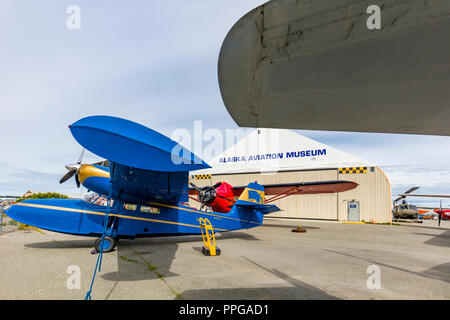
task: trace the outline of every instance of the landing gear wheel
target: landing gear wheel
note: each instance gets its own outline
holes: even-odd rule
[[[115,238],[109,237],[104,237],[103,244],[103,252],[109,252],[113,251],[116,245],[117,241]],[[100,252],[100,247],[102,243],[102,239],[100,236],[95,242],[94,247],[97,252]]]

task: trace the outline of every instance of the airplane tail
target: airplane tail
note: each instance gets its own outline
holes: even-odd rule
[[[267,214],[278,211],[282,211],[275,205],[269,204],[265,204],[265,197],[264,186],[260,185],[256,183],[249,183],[241,194],[239,198],[236,202],[235,205],[239,207],[250,209],[255,209],[259,212],[263,214]]]

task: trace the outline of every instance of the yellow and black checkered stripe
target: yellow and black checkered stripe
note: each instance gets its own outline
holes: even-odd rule
[[[342,174],[350,174],[363,173],[367,173],[367,167],[348,167],[344,168],[339,168],[339,173]]]
[[[211,174],[200,174],[198,175],[192,175],[191,178],[192,179],[196,180],[211,179]]]

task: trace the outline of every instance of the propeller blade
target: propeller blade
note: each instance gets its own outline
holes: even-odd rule
[[[212,186],[212,189],[216,189],[218,187],[223,183],[221,182],[220,182],[216,183],[216,184]]]
[[[61,184],[63,183],[72,177],[76,172],[75,170],[71,170],[65,174],[61,179],[59,182]]]
[[[81,186],[78,176],[78,174],[75,174],[75,180],[78,188],[80,188],[80,184]]]
[[[77,164],[81,164],[82,160],[84,156],[85,150],[85,148],[83,148],[80,155],[79,160],[78,159]]]
[[[420,188],[418,187],[413,187],[411,188],[405,192],[404,193],[404,194],[408,194]]]
[[[190,186],[194,189],[198,191],[202,190],[200,189],[202,188],[197,187],[195,184],[191,183],[190,182]]]

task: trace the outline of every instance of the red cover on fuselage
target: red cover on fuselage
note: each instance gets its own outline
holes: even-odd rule
[[[234,203],[234,195],[233,188],[229,183],[223,182],[220,186],[216,188],[216,196],[215,200],[211,203],[211,207],[214,212],[224,213],[228,213],[231,209],[231,207]]]

